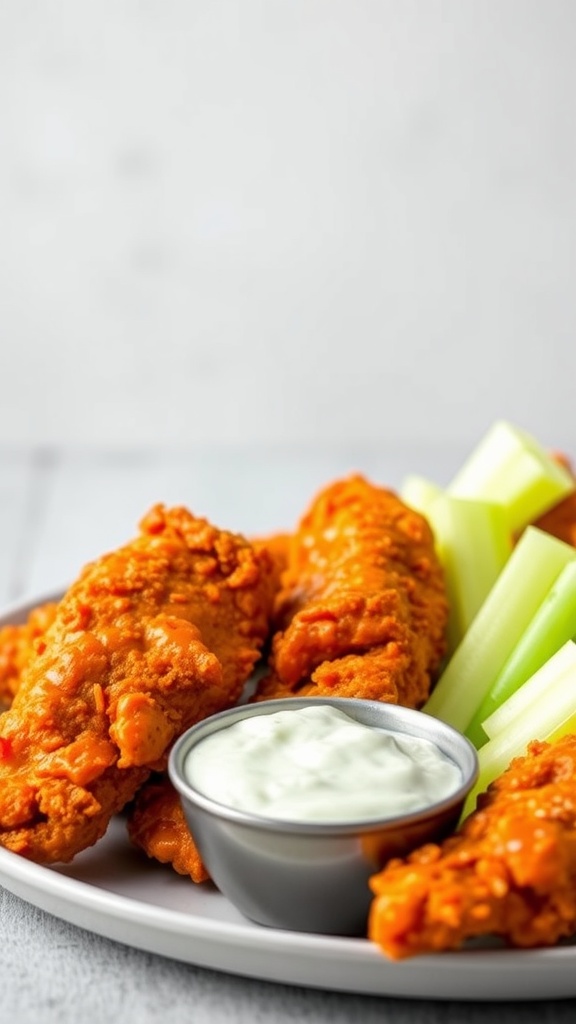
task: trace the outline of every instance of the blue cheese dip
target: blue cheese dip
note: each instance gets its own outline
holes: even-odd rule
[[[462,781],[460,769],[431,740],[361,724],[340,710],[320,704],[248,717],[206,737],[188,754],[184,769],[187,780],[197,791],[230,808],[278,820],[300,822],[353,822],[394,817],[421,810],[448,797],[458,789]]]

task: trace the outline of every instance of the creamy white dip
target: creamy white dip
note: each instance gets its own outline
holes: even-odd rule
[[[206,737],[189,753],[185,765],[185,774],[190,784],[199,792],[228,807],[276,819],[309,822],[355,822],[366,819],[391,817],[419,810],[448,796],[462,784],[460,769],[429,740],[360,724],[337,708],[319,705],[246,718]]]

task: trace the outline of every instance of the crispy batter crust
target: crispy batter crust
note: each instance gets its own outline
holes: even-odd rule
[[[329,486],[318,495],[290,543],[288,568],[282,576],[282,586],[276,602],[275,619],[281,625],[272,642],[271,674],[259,687],[257,699],[299,695],[368,697],[418,708],[427,698],[432,680],[445,649],[445,629],[448,609],[443,576],[429,525],[421,515],[405,506],[393,492],[375,486],[358,474]]]
[[[38,640],[42,638],[54,619],[57,607],[55,603],[49,602],[32,609],[25,623],[17,625],[8,625],[0,628],[0,708],[9,706],[20,685],[21,676],[28,663],[35,653]]]
[[[165,864],[169,864],[180,874],[189,876],[197,884],[210,878],[188,828],[179,796],[166,776],[155,776],[141,788],[137,794],[128,819],[128,832],[132,842],[149,856]]]
[[[576,931],[576,736],[570,735],[554,743],[531,742],[526,756],[515,759],[505,773],[478,800],[478,810],[468,817],[459,832],[440,845],[428,844],[402,860],[393,860],[370,881],[375,895],[369,921],[369,936],[388,956],[398,959],[423,953],[459,948],[466,940],[477,936],[496,935],[515,947],[549,946]]]
[[[58,605],[53,622],[24,671],[13,706],[0,717],[0,844],[38,862],[66,861],[102,836],[112,815],[128,802],[153,769],[164,767],[167,748],[176,736],[196,721],[235,702],[260,653],[268,628],[271,597],[271,566],[265,552],[257,553],[245,539],[218,529],[181,508],[169,510],[156,505],[142,522],[140,536],[124,547],[88,565]]]

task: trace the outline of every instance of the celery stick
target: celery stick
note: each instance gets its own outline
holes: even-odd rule
[[[497,421],[472,452],[448,487],[448,493],[457,496],[497,502],[506,506],[510,531],[516,533],[575,489],[576,483],[567,469],[559,464],[534,438],[518,428],[504,421]]]
[[[424,708],[426,712],[445,721],[461,731],[466,730],[478,708],[554,582],[564,567],[576,558],[576,549],[531,525],[525,530],[493,587],[447,665]]]
[[[546,741],[552,743],[564,736],[574,733],[576,733],[576,710],[564,720],[546,736]]]
[[[484,731],[490,739],[509,728],[513,730],[514,720],[530,711],[530,705],[549,689],[556,679],[568,672],[576,672],[576,643],[572,640],[568,640],[546,661],[510,696],[486,719],[482,723]]]
[[[413,474],[406,477],[403,482],[400,491],[400,498],[409,506],[427,517],[429,509],[437,497],[442,494],[442,488],[435,483],[421,476]]]
[[[485,721],[505,702],[557,651],[570,639],[576,637],[576,560],[566,566],[553,584],[527,628],[510,655],[486,696],[475,713],[467,730],[468,737],[478,746],[485,740]]]
[[[450,611],[447,634],[449,651],[454,651],[492,588],[512,552],[512,541],[502,506],[490,503],[458,498],[443,493],[430,506],[428,517],[435,535],[438,554],[444,568]]]
[[[576,722],[576,666],[561,670],[540,696],[530,703],[524,713],[515,718],[504,731],[500,731],[478,751],[479,769],[478,779],[466,802],[464,816],[474,809],[477,796],[507,768],[513,758],[525,753],[528,745],[533,740],[552,740],[572,730]]]

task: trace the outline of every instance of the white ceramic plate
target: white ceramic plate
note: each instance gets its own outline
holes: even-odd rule
[[[400,963],[389,962],[369,941],[302,934],[263,928],[246,921],[210,884],[197,886],[168,869],[148,861],[129,845],[123,819],[117,817],[100,843],[78,856],[70,866],[54,868],[41,867],[0,848],[0,882],[12,892],[40,908],[81,927],[132,946],[197,965],[272,981],[387,996],[459,1000],[546,999],[576,997],[576,945],[541,951],[518,951],[489,948],[416,958]]]
[[[78,856],[70,866],[42,867],[0,848],[0,884],[24,900],[71,923],[125,944],[192,964],[265,980],[375,995],[458,1000],[526,1000],[576,997],[576,944],[567,944],[548,950],[523,951],[484,947],[455,953],[414,958],[400,963],[390,962],[367,940],[310,935],[263,928],[247,921],[209,884],[199,886],[148,860],[130,845],[122,817],[117,817],[97,845]],[[21,621],[30,606],[9,609],[0,619],[0,623]]]

